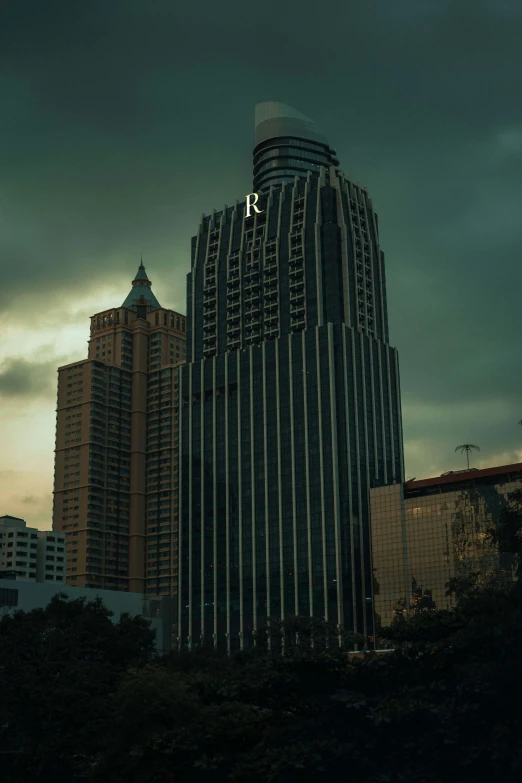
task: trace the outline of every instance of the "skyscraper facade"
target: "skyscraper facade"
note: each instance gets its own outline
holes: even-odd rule
[[[243,200],[203,218],[192,242],[192,262],[187,291],[187,364],[179,370],[182,402],[180,440],[180,556],[178,645],[185,647],[211,641],[232,651],[250,645],[263,620],[298,615],[321,617],[344,628],[371,636],[373,615],[369,488],[403,480],[403,458],[398,356],[389,344],[384,260],[379,243],[377,218],[367,191],[350,182],[336,167],[335,153],[306,117],[284,105],[271,103],[258,106],[254,176],[257,198],[254,210]]]
[[[99,313],[91,318],[88,359],[59,368],[54,494],[53,529],[67,534],[67,583],[73,586],[119,590],[157,595],[170,595],[177,590],[178,432],[178,395],[177,366],[185,360],[186,317],[161,306],[152,291],[145,269],[141,264],[123,306]]]

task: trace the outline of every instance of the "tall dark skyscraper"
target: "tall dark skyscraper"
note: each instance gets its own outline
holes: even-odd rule
[[[253,632],[269,616],[312,615],[364,634],[371,634],[373,620],[369,488],[404,480],[398,355],[389,345],[384,260],[379,244],[377,218],[366,190],[349,182],[338,168],[336,153],[308,119],[284,104],[267,103],[256,106],[256,143],[254,153],[254,189],[259,197],[248,218],[245,199],[203,218],[192,242],[192,262],[187,291],[187,364],[179,369],[181,397],[179,644],[185,647],[210,641],[233,650],[250,646]]]

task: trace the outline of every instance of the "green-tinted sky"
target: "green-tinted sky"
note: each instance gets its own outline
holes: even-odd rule
[[[520,323],[522,279],[522,112],[519,93],[522,70],[522,3],[518,0],[329,0],[179,3],[171,0],[1,0],[0,5],[0,428],[0,513],[18,514],[40,527],[50,527],[57,365],[85,357],[90,315],[124,300],[142,254],[159,302],[184,312],[190,241],[201,215],[250,192],[254,104],[277,99],[312,117],[337,151],[345,174],[368,187],[380,219],[381,244],[386,256],[392,343],[400,349],[407,475],[422,477],[465,466],[465,458],[453,452],[458,443],[471,442],[482,446],[472,465],[484,466],[522,461]]]

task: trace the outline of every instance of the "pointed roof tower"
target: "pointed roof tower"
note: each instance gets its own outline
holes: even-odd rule
[[[132,288],[129,294],[123,303],[122,307],[134,309],[140,306],[146,306],[147,311],[155,310],[161,307],[159,303],[151,289],[151,281],[149,280],[142,261],[141,262],[137,273],[132,283]]]

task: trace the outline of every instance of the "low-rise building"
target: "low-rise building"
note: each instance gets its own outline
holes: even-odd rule
[[[66,568],[65,534],[47,530],[39,530],[35,528],[27,527],[25,520],[8,515],[0,516],[0,572],[8,572],[13,573],[22,578],[34,579],[40,582],[65,582]]]
[[[380,627],[389,625],[398,619],[429,609],[450,609],[455,598],[447,594],[447,585],[452,578],[464,578],[476,573],[479,583],[513,583],[516,564],[511,556],[499,554],[486,531],[493,526],[506,505],[509,493],[522,489],[522,463],[479,470],[451,472],[439,477],[374,488],[370,490],[374,604],[376,634]]]
[[[45,608],[56,594],[63,593],[71,600],[83,598],[90,602],[99,596],[102,600],[105,607],[113,613],[112,621],[118,622],[122,613],[127,613],[131,616],[142,616],[151,623],[151,628],[156,632],[156,648],[161,655],[172,649],[173,625],[175,621],[176,599],[162,596],[152,597],[132,592],[73,587],[50,581],[40,582],[27,578],[3,578],[0,574],[0,616],[20,610],[27,612],[37,608]]]

